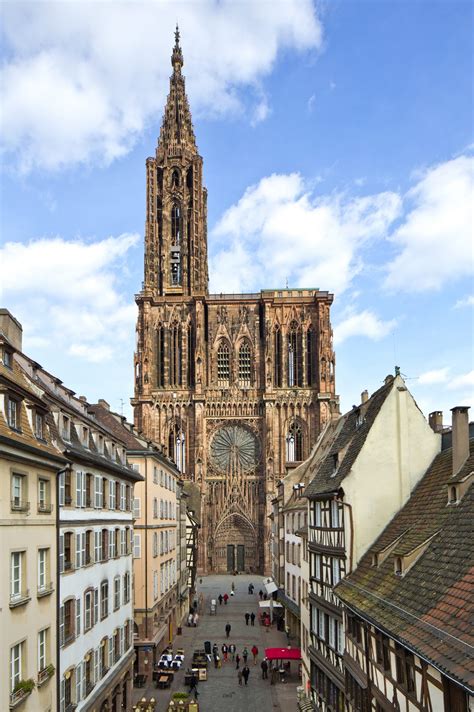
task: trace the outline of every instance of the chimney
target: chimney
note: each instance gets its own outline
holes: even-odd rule
[[[80,395],[82,396],[79,396],[79,400],[84,403],[87,403],[87,399],[84,395]]]
[[[439,434],[443,428],[443,411],[434,411],[429,414],[429,425],[434,432]]]
[[[393,382],[394,378],[395,377],[391,374],[389,374],[385,377],[384,382],[384,384],[387,385],[392,382]]]
[[[451,409],[452,415],[452,456],[453,470],[452,474],[456,475],[469,456],[469,437],[468,406],[459,406]]]
[[[103,399],[99,399],[98,402],[98,404],[108,411],[110,411],[110,406],[108,402]]]
[[[0,308],[0,331],[2,331],[9,342],[15,349],[21,352],[22,350],[22,324],[16,319],[13,316],[6,308]]]
[[[369,397],[368,390],[364,390],[361,394],[361,404],[365,403],[368,401]]]

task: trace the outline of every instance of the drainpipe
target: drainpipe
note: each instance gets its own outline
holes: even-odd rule
[[[350,536],[350,541],[349,562],[350,566],[349,571],[346,571],[346,577],[353,569],[353,562],[354,540],[354,536],[353,513],[352,506],[348,503],[343,501],[343,506],[347,508],[349,512]]]
[[[59,559],[60,537],[60,516],[59,493],[60,489],[59,484],[60,476],[71,469],[69,465],[56,472],[55,488],[56,492],[56,513],[55,517],[56,531],[56,618],[56,700],[57,712],[60,712],[60,638],[59,634],[60,614],[60,582]]]

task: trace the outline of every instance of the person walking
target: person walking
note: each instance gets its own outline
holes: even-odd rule
[[[250,614],[249,613],[245,613],[245,618],[246,624],[248,627],[250,616]]]
[[[262,677],[262,679],[267,679],[268,677],[268,663],[266,659],[267,658],[264,658],[261,663]]]
[[[198,682],[197,677],[193,675],[191,679],[190,684],[189,694],[194,696],[197,701],[199,694],[197,690],[197,686]]]
[[[256,618],[255,614],[252,610],[251,616],[250,614],[251,625],[254,626],[255,622],[255,618]]]
[[[219,594],[218,598],[219,602],[219,605],[222,605],[223,598],[222,594]]]
[[[220,664],[220,659],[218,654],[216,653],[214,656],[214,664],[216,669],[218,669],[220,667],[219,662]]]
[[[197,612],[195,612],[193,618],[193,626],[196,627],[197,627],[199,619],[199,616]]]
[[[242,655],[245,666],[247,664],[248,652],[247,648],[245,647],[243,650]]]
[[[238,671],[240,664],[240,659],[241,659],[239,654],[238,654],[235,656],[236,668]]]
[[[223,597],[224,603],[226,606],[227,604],[227,600],[228,602],[229,597],[227,593],[225,593]]]
[[[224,662],[227,662],[228,650],[228,646],[224,643],[221,648],[221,649],[223,656]]]
[[[231,587],[231,593],[234,593],[235,591],[235,584],[236,583],[232,582]]]
[[[236,648],[235,644],[231,643],[229,646],[229,653],[232,657],[232,661],[236,660],[235,659],[235,656]]]
[[[230,634],[231,628],[231,626],[229,622],[228,621],[225,627],[226,636],[228,639]]]
[[[259,597],[261,601],[263,597],[263,592],[260,588],[259,593]]]
[[[251,582],[248,586],[248,594],[251,595],[252,591],[252,586]]]
[[[217,655],[218,653],[218,647],[216,643],[213,645],[212,652],[213,656]]]
[[[258,648],[258,647],[254,644],[251,650],[253,657],[253,662],[255,666],[257,664]]]
[[[242,680],[243,674],[241,670],[238,670],[238,675],[237,673],[238,679],[238,683],[241,687],[242,685]]]
[[[244,679],[245,685],[247,686],[250,673],[250,670],[247,665],[242,669],[242,675]]]

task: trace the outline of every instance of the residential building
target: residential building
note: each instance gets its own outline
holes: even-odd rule
[[[97,404],[90,406],[89,410],[99,422],[106,426],[125,444],[127,460],[131,467],[143,477],[135,486],[133,503],[134,527],[133,558],[134,588],[134,624],[135,674],[148,674],[165,648],[173,639],[182,621],[178,590],[180,542],[178,538],[180,511],[180,474],[174,463],[160,453],[158,448],[145,440],[124,417],[110,411],[109,403],[101,399]]]
[[[78,397],[59,380],[23,354],[20,364],[50,409],[49,424],[53,439],[70,464],[59,477],[58,565],[60,574],[58,599],[59,613],[59,712],[120,709],[130,704],[134,653],[133,648],[132,560],[133,522],[132,505],[134,484],[142,480],[141,476],[126,464],[126,444],[92,415],[85,397]]]
[[[176,32],[169,91],[156,153],[146,160],[146,193],[145,268],[143,287],[136,298],[138,309],[135,366],[134,420],[137,427],[149,439],[163,444],[184,478],[195,482],[201,490],[203,506],[199,536],[199,572],[243,571],[269,573],[271,569],[269,546],[271,502],[278,480],[285,476],[287,463],[304,461],[323,426],[339,408],[335,390],[335,364],[330,316],[333,295],[320,289],[271,289],[249,294],[209,294],[207,248],[207,192],[203,185],[203,161],[198,152],[182,71],[183,56]]]
[[[370,397],[364,391],[361,404],[342,416],[329,422],[312,453],[308,464],[311,480],[304,492],[309,501],[308,536],[310,574],[310,607],[310,696],[322,711],[343,712],[345,703],[344,650],[344,634],[341,603],[333,592],[334,586],[355,568],[365,552],[390,520],[406,502],[414,488],[441,447],[441,435],[433,432],[397,371],[396,375],[387,377],[383,386]]]
[[[57,474],[67,463],[55,443],[48,417],[48,405],[42,394],[26,376],[18,365],[18,356],[22,348],[22,327],[6,309],[0,309],[0,478],[1,484],[0,509],[0,568],[4,572],[0,580],[0,611],[1,633],[0,660],[0,710],[19,709],[56,711],[56,684],[57,654],[56,635],[57,577],[56,566],[57,548],[56,544]]]
[[[347,708],[351,712],[386,712],[394,710],[419,710],[435,712],[469,712],[474,706],[474,584],[473,580],[474,544],[472,527],[474,513],[474,427],[469,441],[468,407],[453,408],[452,445],[443,436],[443,443],[448,445],[433,461],[405,505],[388,524],[372,546],[367,551],[352,574],[337,586],[335,592],[345,607],[346,631],[345,677]]]

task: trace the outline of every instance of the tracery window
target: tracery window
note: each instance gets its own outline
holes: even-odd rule
[[[302,386],[302,364],[301,341],[301,333],[296,321],[291,322],[288,334],[288,341],[287,345],[288,351],[288,387]]]
[[[171,246],[170,261],[171,283],[174,286],[178,286],[182,284],[181,244],[181,210],[178,204],[174,202],[171,212]]]
[[[217,355],[217,378],[219,386],[228,386],[230,381],[230,352],[228,344],[225,342],[221,342],[218,348]]]
[[[315,368],[315,346],[314,331],[310,326],[306,333],[306,377],[307,385],[309,386],[313,385],[316,377]]]
[[[189,324],[187,331],[187,385],[190,386],[194,385],[195,376],[195,372],[194,353],[195,349],[194,332],[192,324]]]
[[[251,383],[251,354],[250,345],[246,342],[241,344],[239,351],[239,378],[240,386],[244,388],[250,387]]]
[[[180,245],[181,239],[181,213],[180,206],[175,202],[172,207],[171,214],[171,232],[172,244],[175,246]]]
[[[165,342],[164,335],[164,328],[160,325],[157,330],[156,344],[157,366],[156,379],[158,388],[164,387],[164,346]]]
[[[170,329],[170,348],[169,352],[170,374],[170,385],[178,386],[182,384],[182,332],[181,325],[174,321]]]
[[[170,430],[169,439],[169,455],[171,459],[173,459],[179,471],[183,473],[185,472],[186,462],[186,444],[185,435],[181,428],[178,424],[174,424]]]
[[[274,351],[274,387],[281,387],[282,383],[282,359],[281,336],[281,331],[277,325],[274,332],[274,345],[273,343]]]
[[[286,441],[286,462],[292,462],[303,460],[303,437],[301,425],[297,422],[293,421],[288,430]]]
[[[175,168],[172,173],[172,178],[171,182],[172,188],[178,188],[180,184],[180,180],[179,171]]]

